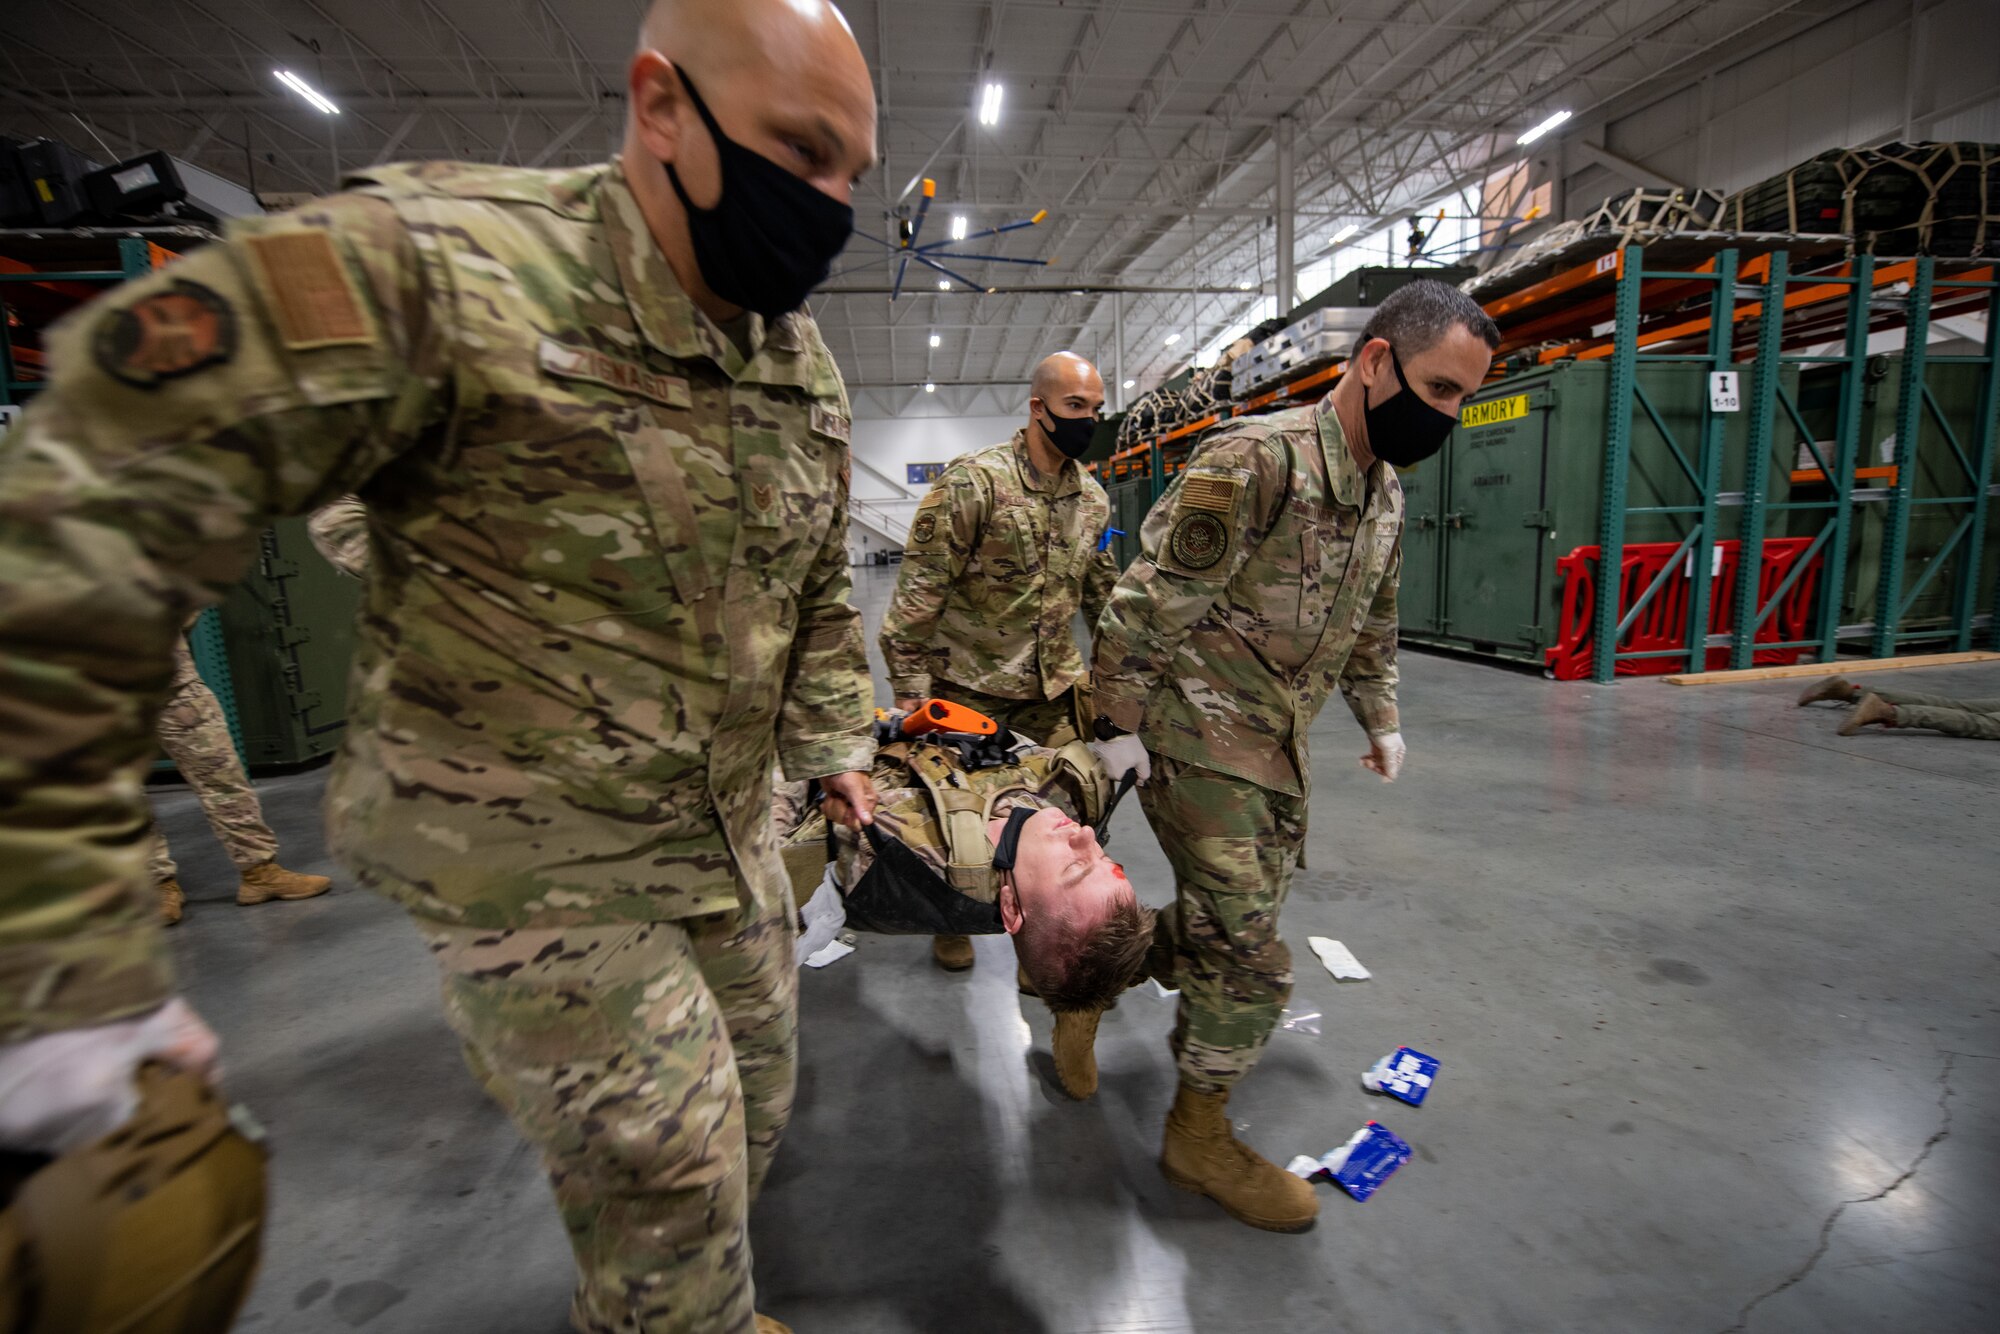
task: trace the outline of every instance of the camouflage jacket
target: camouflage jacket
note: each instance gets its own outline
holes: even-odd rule
[[[911,849],[943,879],[948,877],[949,852],[945,829],[930,792],[902,761],[886,756],[877,760],[871,775],[880,801],[875,814],[879,828]],[[1076,820],[1085,819],[1086,800],[1073,774],[1052,764],[1020,765],[1021,787],[1005,790],[993,802],[992,817],[1004,819],[1020,804],[1036,809],[1054,805]],[[807,783],[780,778],[773,784],[773,812],[781,842],[825,845],[827,820],[806,806]],[[875,855],[868,839],[837,825],[834,830],[835,884],[844,895],[858,885],[873,864]],[[991,903],[997,891],[991,886],[963,888],[968,897]],[[1018,754],[1051,760],[1055,752],[1029,745]]]
[[[1337,683],[1359,722],[1372,734],[1397,730],[1396,607],[1404,503],[1394,469],[1378,461],[1365,475],[1355,464],[1329,399],[1319,404],[1228,424],[1211,435],[1150,512],[1142,529],[1142,554],[1124,573],[1096,630],[1093,682],[1097,712],[1157,752],[1300,797],[1311,790],[1307,730]]]
[[[375,543],[353,673],[348,733],[327,794],[331,841],[350,869],[421,916],[468,926],[529,927],[667,919],[734,908],[742,895],[784,882],[768,814],[773,761],[798,778],[866,767],[870,689],[845,558],[848,423],[842,382],[810,318],[746,319],[744,352],[681,293],[616,165],[555,172],[433,163],[367,172],[346,194],[232,228],[230,237],[92,303],[54,337],[52,378],[0,455],[0,697],[10,700],[0,772],[0,1037],[87,1023],[156,1003],[167,984],[143,867],[147,813],[139,786],[179,624],[243,575],[263,526],[355,492],[365,502]]]
[[[341,572],[357,579],[365,578],[369,559],[369,542],[366,509],[356,496],[344,496],[312,513],[307,522],[308,537],[319,554]]]
[[[1118,574],[1110,554],[1097,549],[1110,517],[1105,491],[1077,464],[1067,461],[1056,478],[1043,477],[1030,462],[1023,429],[1010,440],[961,456],[949,465],[920,504],[912,523],[894,598],[883,619],[879,640],[894,696],[929,696],[936,678],[1009,699],[1055,699],[1084,675],[1072,623],[1079,609],[1094,623]]]

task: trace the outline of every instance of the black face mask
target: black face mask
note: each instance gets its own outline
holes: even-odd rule
[[[1096,416],[1087,414],[1079,417],[1067,417],[1049,412],[1047,422],[1043,424],[1044,433],[1057,450],[1070,460],[1078,459],[1088,450],[1100,420]]]
[[[672,163],[664,164],[668,178],[686,213],[691,242],[703,281],[721,299],[772,320],[799,307],[830,271],[831,265],[853,231],[853,208],[835,200],[766,157],[727,138],[684,72],[676,66],[676,72],[716,145],[723,190],[716,206],[703,210],[692,203]]]
[[[1459,421],[1455,415],[1441,411],[1423,400],[1409,384],[1392,346],[1391,359],[1401,389],[1379,404],[1364,407],[1364,416],[1369,448],[1376,457],[1398,468],[1408,468],[1436,454]]]

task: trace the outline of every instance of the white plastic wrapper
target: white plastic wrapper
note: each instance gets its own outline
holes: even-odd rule
[[[1287,1171],[1304,1179],[1309,1180],[1326,1170],[1318,1159],[1305,1155],[1297,1155],[1287,1166]]]
[[[805,965],[816,969],[825,967],[854,952],[855,946],[839,939],[835,939],[806,959]]]
[[[815,960],[835,940],[845,923],[844,902],[833,882],[833,866],[830,862],[817,889],[801,910],[802,926],[795,943],[795,961],[797,965],[823,966],[851,951],[849,947],[823,960]]]
[[[1322,1035],[1322,1012],[1315,1010],[1307,1010],[1295,1011],[1288,1008],[1282,1012],[1278,1027],[1283,1030],[1297,1033],[1316,1038]]]
[[[1319,936],[1310,936],[1309,944],[1331,974],[1338,980],[1369,980],[1372,975],[1342,942]]]

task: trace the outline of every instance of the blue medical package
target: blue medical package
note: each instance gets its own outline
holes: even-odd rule
[[[1322,1157],[1319,1162],[1337,1184],[1359,1202],[1365,1201],[1400,1167],[1410,1161],[1412,1150],[1406,1142],[1376,1122],[1370,1121],[1343,1145]]]
[[[1396,1051],[1378,1060],[1362,1077],[1363,1086],[1373,1092],[1386,1093],[1413,1106],[1421,1106],[1432,1087],[1440,1064],[1436,1058],[1407,1047],[1399,1047]]]

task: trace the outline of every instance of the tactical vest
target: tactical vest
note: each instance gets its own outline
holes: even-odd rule
[[[1003,795],[1024,790],[1041,791],[1061,773],[1080,796],[1080,821],[1095,826],[1108,807],[1113,788],[1087,746],[1077,741],[1052,751],[1039,750],[1015,757],[1012,763],[968,769],[955,749],[919,740],[883,748],[877,758],[899,761],[929,796],[942,836],[947,862],[942,874],[914,851],[871,826],[867,832],[875,852],[874,863],[845,896],[848,923],[856,929],[885,934],[993,934],[1001,931],[993,845],[987,831],[994,807]]]

